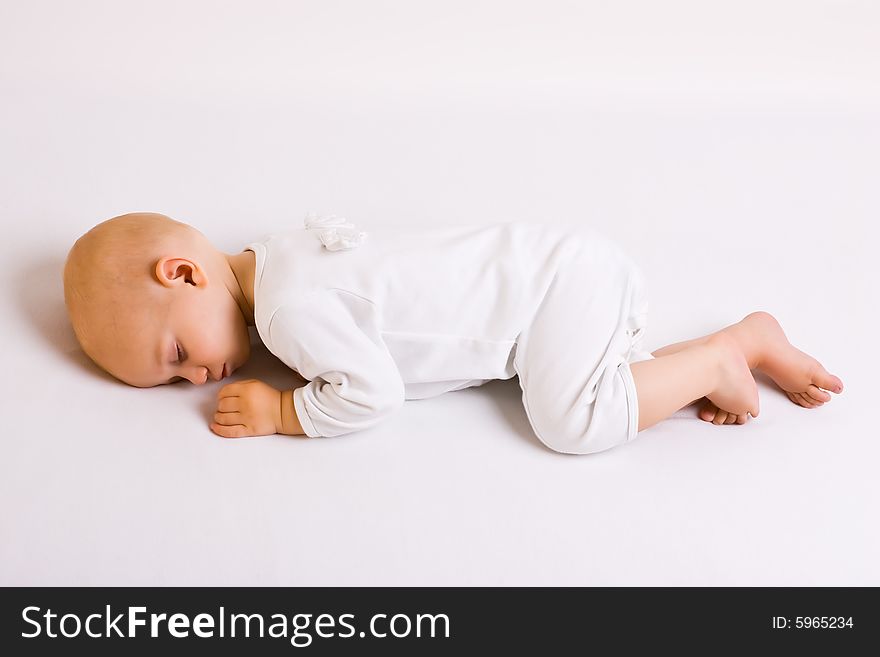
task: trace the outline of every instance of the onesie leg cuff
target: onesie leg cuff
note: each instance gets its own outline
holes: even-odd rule
[[[631,441],[636,438],[638,431],[639,410],[638,401],[638,397],[633,376],[628,362],[624,361],[619,365],[618,370],[623,380],[626,394],[628,413],[627,442]]]

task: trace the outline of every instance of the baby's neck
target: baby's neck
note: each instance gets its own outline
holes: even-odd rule
[[[230,256],[225,255],[234,279],[229,283],[229,288],[249,326],[254,326],[254,290],[255,268],[255,255],[253,251],[246,250],[239,254]]]

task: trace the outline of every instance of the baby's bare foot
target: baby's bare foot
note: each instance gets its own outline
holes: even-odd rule
[[[844,386],[839,378],[827,372],[817,360],[791,345],[777,320],[769,313],[759,311],[746,316],[740,323],[724,329],[720,333],[729,332],[742,338],[744,330],[753,337],[752,343],[760,344],[761,358],[756,368],[768,375],[785,393],[791,401],[806,408],[815,408],[830,400],[831,396],[826,390],[841,393]],[[718,424],[745,423],[746,415],[738,415],[721,408],[710,399],[703,397],[698,414],[700,419]]]
[[[739,414],[731,413],[719,408],[712,401],[705,397],[701,399],[700,407],[698,411],[698,417],[703,420],[717,425],[728,424],[744,424],[748,418],[748,414]]]
[[[831,374],[814,358],[791,345],[778,322],[771,314],[764,312],[750,314],[744,322],[749,319],[760,333],[763,344],[763,353],[758,369],[768,375],[786,394],[795,403],[807,408],[814,408],[820,406],[832,398],[828,391],[842,393],[843,385],[839,378]]]
[[[744,423],[748,414],[758,418],[759,410],[759,401],[756,383],[751,373],[746,355],[738,341],[728,334],[722,332],[708,337],[706,344],[712,347],[718,356],[720,365],[720,374],[717,389],[705,397],[718,409],[724,409],[724,416],[719,421],[711,420],[716,424]],[[713,418],[717,418],[718,414],[713,414]],[[701,411],[701,419],[705,419]]]

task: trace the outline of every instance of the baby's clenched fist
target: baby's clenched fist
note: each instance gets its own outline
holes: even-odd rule
[[[210,426],[212,431],[223,437],[234,438],[275,434],[281,426],[281,392],[265,383],[256,379],[248,379],[224,385],[218,392],[217,410]]]

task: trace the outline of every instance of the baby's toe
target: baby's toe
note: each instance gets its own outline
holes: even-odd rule
[[[820,405],[830,400],[831,396],[829,393],[821,389],[815,385],[811,384],[803,394],[812,401]]]
[[[816,408],[819,404],[813,401],[807,394],[802,392],[797,392],[799,393],[795,393],[798,397],[800,401],[801,405],[807,408]]]
[[[799,392],[787,392],[785,393],[791,401],[799,406],[804,406],[802,407],[807,408],[807,402],[804,401],[804,399]]]
[[[842,381],[837,377],[827,372],[821,365],[817,365],[817,366],[811,377],[812,383],[816,387],[833,392],[838,393],[842,392],[843,386]]]
[[[713,421],[717,409],[712,402],[705,398],[700,408],[698,414],[699,418],[707,422]]]

